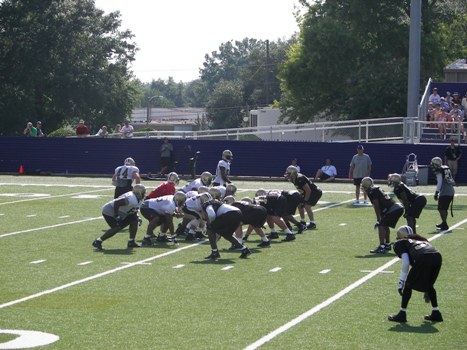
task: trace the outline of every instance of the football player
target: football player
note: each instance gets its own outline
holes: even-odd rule
[[[149,221],[149,224],[147,228],[147,232],[141,243],[145,246],[152,246],[152,238],[156,238],[156,241],[161,242],[169,242],[173,240],[174,234],[173,216],[175,215],[177,210],[185,203],[187,197],[184,192],[178,191],[173,195],[169,195],[145,200],[142,204],[140,208],[141,215]],[[161,233],[156,237],[154,234],[154,230],[157,226],[161,226]],[[166,233],[168,229],[172,238],[168,238]]]
[[[229,183],[231,182],[229,178],[230,172],[230,163],[232,162],[233,158],[233,153],[229,150],[224,150],[222,154],[222,158],[218,163],[216,170],[215,180],[214,178],[213,186],[217,186],[221,185],[224,186]]]
[[[167,177],[167,181],[162,183],[153,190],[147,195],[146,199],[156,198],[169,195],[174,195],[176,191],[175,185],[176,186],[179,182],[179,178],[178,174],[174,172],[170,172]]]
[[[186,193],[193,190],[197,190],[198,188],[202,186],[209,187],[211,184],[213,179],[213,175],[209,172],[206,171],[201,174],[200,178],[196,179],[189,183],[184,186],[184,187],[180,190]]]
[[[416,193],[402,182],[401,175],[397,173],[393,173],[388,175],[388,185],[393,188],[394,193],[404,206],[405,210],[404,216],[407,221],[407,225],[411,227],[414,233],[416,233],[416,220],[420,215],[425,206],[426,206],[427,200],[425,196],[421,194]]]
[[[379,187],[374,185],[373,179],[369,177],[364,177],[361,182],[361,186],[367,195],[374,209],[376,216],[376,221],[374,228],[378,230],[379,238],[380,243],[378,247],[370,251],[370,253],[385,253],[391,249],[390,236],[390,227],[395,228],[397,222],[404,212],[404,208],[401,204],[397,203],[392,199]]]
[[[132,183],[135,182],[135,184],[140,184],[141,180],[138,167],[135,166],[135,162],[133,158],[126,158],[124,161],[124,165],[117,167],[112,178],[112,184],[115,186],[114,199],[119,197],[119,196],[132,190]]]
[[[205,237],[202,231],[205,226],[205,220],[203,220],[203,210],[202,205],[206,202],[214,200],[208,192],[202,193],[189,198],[185,202],[182,209],[184,215],[183,220],[181,224],[177,229],[176,234],[181,234],[185,235],[185,241],[192,241],[195,239],[201,239]],[[183,230],[183,233],[180,231]]]
[[[298,207],[302,202],[302,198],[301,194],[297,191],[293,190],[285,190],[281,191],[281,195],[285,197],[287,201],[287,209],[283,218],[285,222],[289,228],[291,227],[289,222],[292,222],[297,228],[298,235],[307,229],[306,223],[297,221],[294,216]]]
[[[140,184],[136,184],[132,190],[105,204],[102,209],[102,214],[107,223],[110,227],[102,236],[93,241],[92,245],[99,251],[105,250],[102,246],[102,242],[113,236],[124,228],[129,226],[129,238],[127,246],[129,248],[136,248],[141,246],[134,241],[137,233],[138,223],[141,224],[141,220],[137,214],[139,208],[145,196],[146,188]]]
[[[398,292],[402,296],[401,307],[399,313],[388,317],[388,321],[399,322],[406,322],[406,311],[413,290],[424,292],[424,299],[427,303],[431,302],[432,308],[431,314],[424,317],[425,320],[435,322],[442,322],[443,319],[438,307],[437,294],[434,286],[440,271],[442,263],[442,256],[436,249],[431,246],[427,239],[421,236],[414,234],[410,226],[400,226],[397,231],[397,236],[398,240],[394,243],[394,250],[396,254],[402,261],[402,267],[400,277],[398,284]]]
[[[316,229],[316,224],[314,220],[314,215],[312,210],[312,206],[315,206],[322,195],[321,189],[317,186],[303,174],[299,173],[295,166],[290,166],[287,168],[286,175],[287,179],[293,184],[300,193],[302,197],[303,201],[303,206],[309,218],[310,222],[307,228],[310,229]]]
[[[445,231],[450,229],[447,223],[448,212],[449,206],[453,202],[455,191],[454,187],[455,183],[451,171],[448,166],[442,164],[442,160],[438,157],[434,157],[431,161],[431,165],[432,171],[435,176],[437,181],[437,185],[436,190],[434,196],[435,201],[438,201],[438,211],[440,215],[442,222],[436,225],[437,229]],[[452,214],[452,204],[451,206],[451,216]]]
[[[220,256],[217,245],[218,236],[224,237],[228,241],[236,248],[241,250],[240,258],[246,258],[251,254],[250,250],[239,241],[233,234],[240,226],[242,221],[242,212],[236,207],[221,202],[216,200],[212,200],[203,203],[203,217],[208,222],[207,229],[208,236],[211,248],[211,254],[205,258],[215,260],[221,257]]]
[[[254,204],[252,200],[248,198],[244,198],[240,201],[236,201],[232,195],[224,197],[224,202],[237,208],[242,212],[242,222],[235,232],[238,241],[242,242],[243,232],[242,225],[248,225],[245,236],[245,241],[253,230],[261,237],[262,241],[257,247],[270,247],[270,242],[264,232],[262,227],[263,227],[266,221],[267,217],[267,212],[266,208],[260,205]]]

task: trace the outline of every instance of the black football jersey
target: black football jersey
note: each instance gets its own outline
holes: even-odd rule
[[[311,190],[312,191],[316,189],[317,187],[309,178],[304,175],[300,173],[299,173],[297,177],[294,179],[293,183],[296,188],[300,193],[300,194],[304,195],[304,193],[305,193],[303,188],[308,184]]]
[[[410,239],[399,239],[394,244],[394,251],[399,258],[401,258],[402,254],[406,252],[409,256],[411,266],[419,259],[421,255],[428,254],[439,253],[435,248],[431,246],[429,242],[425,241],[421,241]]]
[[[395,204],[395,201],[390,198],[388,194],[387,194],[382,190],[379,187],[375,186],[377,187],[372,187],[368,192],[368,196],[371,202],[375,200],[377,200],[382,213],[384,214],[391,206]]]
[[[403,183],[401,183],[399,184],[394,186],[394,193],[400,200],[400,197],[401,193],[405,193],[407,198],[408,202],[413,203],[417,197],[419,195]]]

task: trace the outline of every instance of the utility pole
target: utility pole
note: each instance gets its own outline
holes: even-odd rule
[[[270,92],[269,79],[270,61],[269,44],[269,40],[266,40],[266,75],[265,80],[266,94],[266,104],[269,104],[270,102]]]

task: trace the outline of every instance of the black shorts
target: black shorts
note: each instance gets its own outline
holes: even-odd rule
[[[322,173],[322,175],[318,178],[323,181],[328,179],[332,177],[326,174],[327,173]]]
[[[268,196],[267,198],[267,202],[266,207],[268,215],[282,217],[286,215],[287,209],[287,199],[283,196],[282,195],[277,197],[272,196]]]
[[[315,206],[320,198],[322,197],[322,190],[319,188],[315,188],[317,189],[312,190],[310,197],[308,201],[304,201],[305,204],[308,204],[312,206]]]
[[[294,192],[293,194],[286,196],[287,204],[287,206],[285,216],[294,215],[298,206],[303,200],[303,199],[299,192]]]
[[[192,216],[197,219],[201,219],[201,218],[200,214],[194,211],[190,210],[185,206],[183,206],[182,210],[184,214],[186,214]]]
[[[353,184],[356,186],[360,186],[361,183],[363,178],[354,178],[353,180]]]
[[[116,187],[114,193],[114,199],[117,198],[123,194],[129,192],[133,190],[133,188],[130,184],[130,186],[124,187]]]
[[[438,200],[438,205],[437,209],[440,210],[448,210],[449,208],[449,206],[453,200],[454,197],[452,196],[440,196]]]
[[[408,274],[406,282],[406,286],[407,286],[417,291],[426,292],[433,288],[433,286],[436,281],[440,271],[442,263],[442,257],[440,253],[431,253],[429,254],[424,254],[419,257],[414,264]]]
[[[136,213],[129,215],[122,220],[121,223],[120,227],[123,228],[124,228],[133,222],[137,222],[138,218]],[[103,214],[103,216],[108,225],[112,228],[119,226],[117,224],[117,223],[116,219],[112,216],[110,216]]]
[[[171,163],[171,158],[169,157],[161,157],[160,162],[161,160],[161,167],[165,167],[170,165]]]
[[[421,195],[418,195],[415,200],[407,209],[405,213],[405,217],[419,218],[420,215],[427,203],[427,200],[425,196]]]
[[[380,226],[387,226],[393,228],[396,226],[399,219],[403,214],[405,209],[401,206],[396,209],[388,213],[381,218]]]
[[[209,228],[208,229],[212,232],[216,233],[224,237],[228,236],[232,236],[236,229],[238,228],[242,221],[242,213],[239,211],[230,211],[224,214],[223,214],[216,218],[213,222],[209,224]]]
[[[265,207],[257,205],[258,206],[253,206],[242,212],[243,217],[242,221],[244,224],[248,224],[256,228],[260,228],[263,227],[266,221],[267,215],[267,211]]]
[[[155,218],[158,217],[159,223],[161,224],[166,222],[166,218],[164,214],[163,216],[153,209],[147,208],[140,208],[140,212],[143,217],[149,221],[151,221]]]

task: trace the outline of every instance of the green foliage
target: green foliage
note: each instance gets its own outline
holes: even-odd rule
[[[211,128],[215,129],[232,128],[240,127],[242,122],[242,118],[243,88],[242,82],[238,81],[227,81],[221,80],[215,87],[209,98],[207,105],[207,111],[208,113],[207,118],[210,124]]]
[[[132,41],[133,36],[130,31],[120,31],[120,14],[116,12],[104,15],[103,11],[96,9],[92,0],[51,0],[47,1],[5,0],[0,3],[0,119],[4,127],[2,133],[11,134],[21,129],[28,120],[41,120],[47,130],[53,130],[66,121],[74,124],[78,118],[83,118],[91,129],[96,129],[105,124],[111,125],[129,115],[138,92],[130,81],[132,75],[128,68],[137,49]]]
[[[70,127],[62,127],[60,128],[55,130],[46,135],[49,137],[62,137],[75,136],[76,134],[76,132]]]
[[[318,1],[308,7],[308,12],[302,17],[301,30],[298,43],[289,51],[289,60],[283,64],[279,75],[284,96],[280,102],[281,107],[289,121],[306,122],[325,116],[336,119],[372,118],[405,115],[406,107],[410,1],[400,2],[353,0],[339,0],[335,1]],[[427,1],[423,1],[422,48],[421,76],[422,82],[427,81],[429,77],[440,78],[445,65],[465,55],[467,34],[464,16],[467,10],[456,7],[445,10],[446,1]]]

